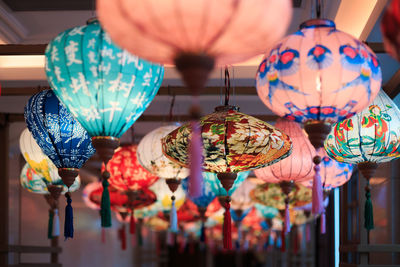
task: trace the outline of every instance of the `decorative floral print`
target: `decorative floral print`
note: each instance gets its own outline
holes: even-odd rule
[[[130,190],[135,191],[147,188],[153,184],[158,178],[158,177],[152,174],[145,169],[140,164],[137,159],[137,145],[129,145],[120,147],[115,151],[114,155],[107,165],[107,169],[110,173],[109,183],[118,190],[123,191],[128,191]],[[104,170],[104,166],[103,164],[102,170]]]
[[[232,109],[223,109],[215,112],[200,119],[200,123],[203,142],[204,171],[217,173],[226,172],[240,172],[259,168],[270,165],[281,160],[289,155],[291,150],[291,142],[289,137],[284,133],[278,130],[266,123],[253,117],[244,114]],[[191,133],[191,128],[190,124],[185,124],[164,137],[162,141],[164,154],[169,158],[182,166],[188,167],[188,145]]]
[[[265,206],[273,207],[279,210],[285,210],[285,200],[286,196],[283,192],[280,185],[271,183],[267,183],[258,186],[250,192],[250,197],[256,202]],[[312,198],[312,190],[298,184],[294,184],[293,188],[289,194],[289,208],[301,206],[311,202]]]
[[[344,120],[333,125],[332,129],[325,142],[325,150],[330,157],[340,162],[356,164],[362,162],[386,162],[396,158],[400,157],[400,111],[396,105],[386,94],[382,89],[371,105],[359,113],[349,119]]]

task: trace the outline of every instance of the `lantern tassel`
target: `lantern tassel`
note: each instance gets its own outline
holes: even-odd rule
[[[121,242],[121,248],[122,250],[126,250],[127,246],[126,237],[126,231],[124,223],[119,230],[119,238]]]
[[[203,220],[201,224],[200,240],[204,245],[206,243],[206,239],[205,224]]]
[[[285,210],[284,227],[283,232],[286,234],[290,232],[291,228],[290,216],[289,207],[289,201],[288,196],[285,200]]]
[[[281,248],[281,252],[285,252],[286,250],[286,242],[285,231],[281,231],[281,237],[280,235],[281,243],[280,242],[281,247],[279,248]]]
[[[189,146],[190,156],[190,165],[189,188],[189,195],[192,197],[197,197],[201,196],[202,192],[202,152],[202,140],[200,132],[200,127],[197,121],[192,121],[192,134]]]
[[[143,244],[143,221],[140,219],[139,218],[138,225],[138,236],[137,241],[139,246],[141,247]]]
[[[130,234],[133,234],[131,235],[135,234],[136,227],[134,214],[134,210],[132,210],[130,220]]]
[[[167,234],[167,245],[172,246],[174,245],[174,233],[173,233],[170,231],[168,231]]]
[[[365,193],[366,199],[365,203],[364,218],[365,222],[364,223],[364,228],[369,231],[370,230],[374,229],[373,207],[373,205],[371,199],[370,186],[369,181],[367,181],[367,185],[365,188]]]
[[[311,238],[311,232],[310,225],[308,222],[306,225],[306,241],[309,242],[310,242]]]
[[[101,199],[101,212],[100,210],[101,216],[101,226],[104,227],[111,227],[111,216],[110,201],[110,197],[108,188],[109,184],[107,179],[103,179],[102,183],[103,187],[103,191]]]
[[[67,199],[67,204],[65,210],[65,214],[64,231],[64,235],[65,239],[72,238],[73,238],[74,231],[73,220],[73,210],[71,204],[72,200],[69,192],[68,191],[65,195]]]
[[[232,250],[231,229],[231,222],[230,205],[229,200],[227,200],[224,205],[225,205],[225,209],[223,227],[223,241],[224,249]]]
[[[320,232],[321,234],[325,234],[326,232],[326,216],[325,212],[323,212],[320,217]]]
[[[240,248],[241,241],[242,237],[241,224],[241,222],[239,221],[237,226],[238,236],[237,240],[236,241],[236,249],[239,250]]]
[[[298,254],[300,246],[299,242],[300,244],[299,238],[300,238],[298,233],[296,232],[294,236],[292,237],[294,238],[293,243],[294,243],[293,246],[293,252],[294,254]]]
[[[54,214],[53,210],[49,210],[48,228],[48,234],[47,232],[48,238],[48,239],[52,239],[53,224],[53,220]]]
[[[314,167],[315,173],[313,180],[312,197],[312,213],[315,215],[320,214],[324,212],[323,199],[323,191],[321,182],[320,171],[320,167],[317,163]]]
[[[54,209],[54,212],[52,226],[52,237],[58,237],[60,234],[60,224],[58,212],[58,209]]]
[[[177,211],[175,205],[175,197],[173,196],[171,197],[172,201],[172,205],[170,215],[170,231],[174,233],[177,233],[178,231],[178,224]]]

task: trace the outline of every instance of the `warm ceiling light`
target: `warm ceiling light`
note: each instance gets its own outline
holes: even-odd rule
[[[43,55],[33,55],[31,56],[0,56],[0,68],[44,68],[45,64],[45,60]]]

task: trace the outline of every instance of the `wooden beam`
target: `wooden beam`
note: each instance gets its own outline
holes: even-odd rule
[[[383,87],[383,90],[387,93],[390,98],[394,99],[400,92],[400,68]]]
[[[33,45],[29,44],[25,45],[15,44],[7,44],[3,45],[0,45],[0,56],[5,56],[26,55],[44,55],[45,49],[47,45],[48,44],[35,44]]]
[[[48,89],[52,89],[48,86],[39,86],[35,87],[17,87],[1,88],[1,96],[30,96],[43,90]],[[180,86],[169,86],[167,87],[161,87],[157,95],[174,95],[172,94],[179,95],[192,95],[188,88]],[[236,95],[257,95],[256,88],[253,86],[240,86],[238,87],[232,88],[232,92]],[[221,95],[221,87],[217,87],[207,87],[203,89],[202,95]]]
[[[3,44],[5,45],[0,45],[0,56],[15,55],[44,55],[45,49],[47,45],[48,44],[23,44],[25,45],[17,44]],[[370,42],[372,43],[368,43],[368,44],[375,53],[386,53],[384,49],[383,48],[383,43],[378,43]]]
[[[137,122],[166,122],[168,118],[166,115],[143,115],[138,118]],[[21,122],[25,121],[24,116],[23,114],[7,114],[8,118],[8,122]],[[261,120],[266,121],[274,121],[278,119],[278,115],[249,115]],[[180,121],[185,122],[191,120],[191,116],[189,115],[175,115],[173,119],[173,121]]]

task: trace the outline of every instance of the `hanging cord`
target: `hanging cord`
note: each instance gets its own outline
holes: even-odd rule
[[[316,0],[316,16],[319,20],[321,17],[322,9],[322,5],[321,0]]]
[[[230,77],[229,70],[227,66],[225,66],[225,81],[224,79],[225,83],[225,101],[224,105],[226,106],[229,105],[230,91]]]
[[[176,95],[174,91],[172,94],[171,104],[170,102],[169,116],[168,121],[171,122],[173,121],[173,107],[174,109]],[[169,91],[169,86],[168,89]]]

